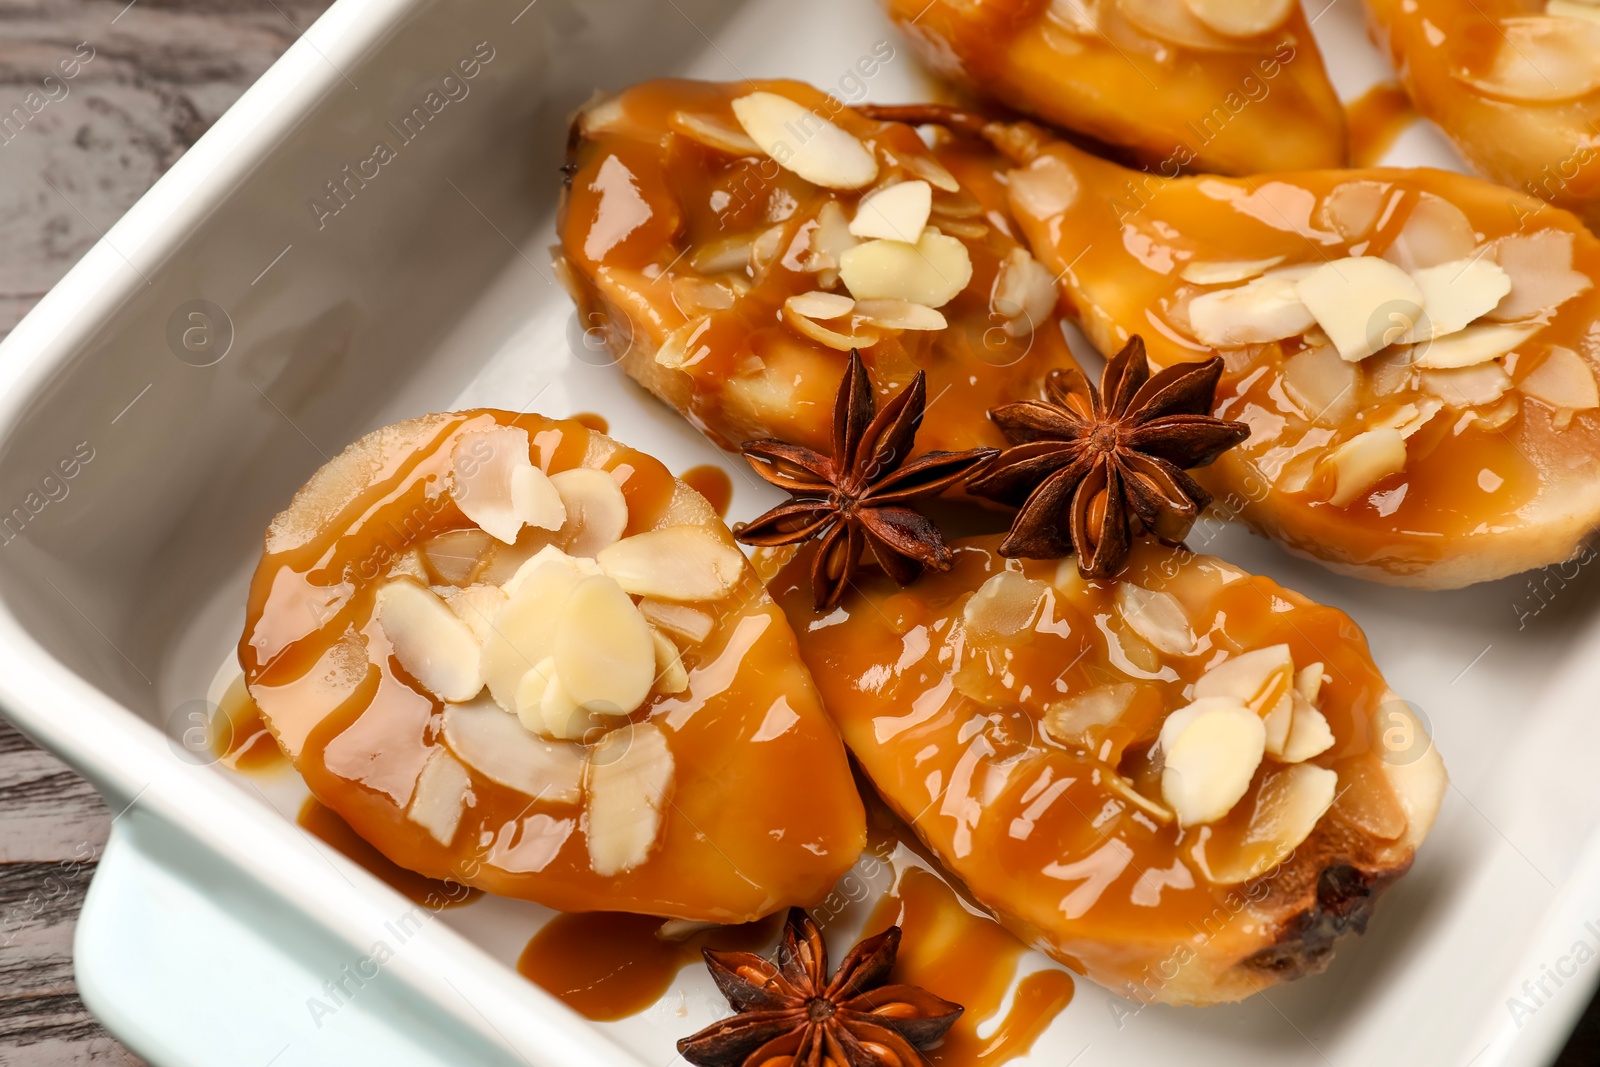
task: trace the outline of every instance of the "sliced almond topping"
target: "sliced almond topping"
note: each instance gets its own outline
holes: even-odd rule
[[[1322,662],[1315,662],[1301,669],[1295,674],[1294,688],[1314,707],[1319,699],[1320,692],[1326,678],[1325,667]]]
[[[927,226],[932,206],[932,189],[927,181],[916,180],[900,182],[871,193],[861,201],[849,228],[852,235],[860,239],[879,238],[915,243]]]
[[[565,736],[552,731],[545,714],[545,697],[550,694],[553,707],[570,702],[570,707],[560,708],[565,713],[558,717],[563,723],[577,708],[576,703],[562,700],[553,659],[547,656],[524,674],[515,691],[515,713],[524,729],[542,736]]]
[[[1545,10],[1545,14],[1552,16],[1600,19],[1600,5],[1596,5],[1592,0],[1548,0]]]
[[[1477,250],[1477,236],[1470,221],[1460,208],[1439,196],[1425,192],[1420,194],[1396,237],[1383,256],[1407,272],[1431,267],[1448,262],[1471,258]]]
[[[407,814],[409,820],[424,828],[441,845],[448,846],[454,838],[470,791],[471,781],[467,771],[441,746],[434,749],[417,780],[416,787]]]
[[[686,259],[697,273],[708,275],[744,269],[750,261],[754,235],[746,233],[729,236],[695,246]]]
[[[877,161],[861,142],[826,118],[784,96],[765,91],[749,94],[731,102],[734,113],[744,130],[761,150],[782,166],[809,182],[826,188],[855,189],[871,185],[878,173]]]
[[[1051,737],[1064,744],[1091,749],[1095,744],[1094,732],[1117,722],[1129,708],[1137,692],[1137,685],[1128,681],[1098,686],[1049,705],[1041,724],[1042,729]]]
[[[627,715],[640,706],[649,695],[655,676],[655,653],[649,628],[623,588],[613,579],[602,575],[584,579],[575,587],[563,605],[553,653],[557,675],[572,698],[587,710],[606,715]]]
[[[1592,283],[1587,276],[1572,269],[1574,238],[1571,232],[1551,229],[1527,235],[1510,235],[1494,242],[1494,257],[1512,281],[1511,293],[1486,317],[1497,321],[1512,322],[1551,312],[1568,300],[1590,288]]]
[[[1268,754],[1281,758],[1285,746],[1288,741],[1293,721],[1294,702],[1292,693],[1285,693],[1271,710],[1262,716],[1266,734],[1265,747]]]
[[[516,543],[518,532],[526,525],[555,530],[566,520],[560,499],[544,473],[531,464],[528,432],[521,427],[499,426],[461,434],[452,445],[451,495],[464,514],[479,527],[506,544]]]
[[[1485,362],[1474,366],[1447,370],[1428,370],[1421,373],[1420,382],[1422,388],[1445,404],[1455,408],[1487,406],[1496,402],[1512,387],[1511,379],[1498,362]]]
[[[1405,403],[1370,419],[1368,424],[1373,428],[1392,428],[1398,431],[1402,437],[1408,439],[1425,425],[1443,409],[1443,404],[1436,397],[1419,398],[1415,403]]]
[[[626,725],[606,735],[591,751],[586,786],[588,802],[585,829],[591,869],[604,878],[635,868],[649,857],[659,833],[662,814],[674,774],[674,761],[664,733],[652,723]]]
[[[1316,321],[1328,335],[1341,357],[1355,363],[1383,348],[1414,327],[1421,317],[1423,294],[1408,274],[1388,261],[1374,257],[1350,257],[1322,265],[1297,283],[1298,295]]]
[[[458,759],[487,778],[526,795],[554,803],[579,803],[584,761],[582,751],[575,745],[543,741],[524,729],[516,719],[488,700],[479,699],[468,704],[447,704],[442,719],[444,740]]]
[[[976,590],[963,607],[963,620],[968,631],[972,634],[1005,638],[1031,627],[1040,603],[1050,589],[1045,583],[1027,578],[1015,571],[1006,570],[993,575]]]
[[[1291,651],[1287,644],[1278,644],[1233,655],[1210,668],[1196,681],[1193,692],[1196,700],[1227,698],[1243,704],[1262,714],[1272,709],[1294,684],[1294,669]]]
[[[1210,29],[1227,37],[1246,38],[1262,35],[1277,29],[1287,20],[1295,5],[1294,0],[1185,0],[1190,11]]]
[[[792,296],[785,301],[785,307],[796,314],[813,320],[826,321],[837,319],[849,314],[855,308],[855,301],[848,296],[820,291],[814,291]]]
[[[1457,333],[1478,318],[1493,310],[1511,290],[1511,279],[1497,264],[1481,258],[1453,261],[1413,272],[1412,276],[1423,296],[1425,318],[1416,328],[1400,338],[1400,343],[1413,343]]]
[[[1417,347],[1416,365],[1426,369],[1452,369],[1472,366],[1496,359],[1509,353],[1538,331],[1539,327],[1498,324],[1482,324],[1469,327],[1451,335]]]
[[[1366,493],[1383,479],[1404,469],[1406,461],[1405,438],[1394,428],[1378,428],[1357,434],[1329,453],[1325,459],[1335,474],[1335,487],[1327,502],[1336,507],[1345,507]]]
[[[935,188],[947,193],[956,194],[962,192],[961,185],[954,175],[934,158],[917,155],[903,157],[901,162],[905,169],[931,185]]]
[[[572,561],[552,547],[531,559],[506,587],[510,597],[495,618],[491,632],[483,647],[482,666],[484,679],[494,700],[508,712],[519,713],[517,696],[525,675],[553,653],[563,608],[572,591],[587,577],[577,564],[581,562],[593,568],[592,561]]]
[[[1196,645],[1196,638],[1181,603],[1169,593],[1149,590],[1127,581],[1122,581],[1117,585],[1116,600],[1118,611],[1128,626],[1158,650],[1169,655],[1184,656],[1192,653]]]
[[[1135,27],[1158,40],[1200,51],[1235,51],[1250,47],[1233,38],[1216,32],[1195,15],[1187,0],[1117,0],[1117,8]]]
[[[1458,69],[1452,73],[1481,92],[1500,99],[1522,102],[1544,103],[1578,99],[1600,88],[1600,66],[1594,59],[1600,52],[1600,22],[1586,19],[1529,15],[1496,19],[1496,29],[1501,38],[1487,70]]]
[[[672,289],[673,301],[686,318],[694,319],[712,311],[725,310],[734,307],[738,295],[732,287],[724,283],[686,275],[672,278]]]
[[[417,548],[412,548],[395,556],[391,562],[386,575],[388,578],[410,577],[425,585],[431,584],[431,576],[425,564],[421,551]]]
[[[651,626],[668,634],[678,641],[690,644],[697,644],[704,641],[710,634],[714,626],[714,618],[705,612],[680,604],[647,598],[638,601],[638,610]]]
[[[877,332],[870,329],[852,327],[852,332],[846,333],[831,329],[800,313],[786,304],[783,318],[802,335],[827,347],[840,351],[870,348],[882,338]]]
[[[933,308],[900,300],[863,300],[855,304],[855,314],[860,321],[885,329],[928,331],[944,330],[948,324],[943,314]]]
[[[1023,336],[1049,320],[1057,305],[1059,294],[1052,274],[1024,249],[1019,247],[1011,250],[1003,261],[997,274],[991,297],[991,304],[994,310],[1007,319],[1006,332],[1012,336]]]
[[[856,246],[843,253],[840,260],[840,276],[852,295],[859,300],[898,299],[935,308],[943,306],[964,290],[971,279],[972,269],[969,253],[961,241],[930,228],[913,244],[896,240],[873,240]]]
[[[1385,183],[1364,180],[1345,182],[1335,187],[1324,200],[1319,212],[1319,222],[1336,231],[1348,242],[1354,243],[1367,235],[1379,219],[1389,188]]]
[[[850,232],[848,219],[839,203],[829,199],[819,210],[811,238],[810,251],[803,266],[809,271],[817,272],[830,270],[837,271],[841,255],[859,243]]]
[[[1294,696],[1294,704],[1292,721],[1287,742],[1282,748],[1280,757],[1284,763],[1301,763],[1326,751],[1334,745],[1335,738],[1324,715],[1310,704],[1302,695],[1296,692]]]
[[[1287,359],[1284,365],[1284,381],[1287,391],[1313,422],[1322,426],[1337,427],[1356,411],[1359,400],[1358,388],[1360,372],[1357,366],[1342,359],[1332,346],[1322,345],[1302,350]]]
[[[620,539],[627,527],[629,515],[626,499],[617,481],[608,471],[579,467],[557,473],[549,478],[559,494],[567,514],[567,521],[560,530],[567,538],[567,553],[572,557],[592,558],[602,549]]]
[[[401,666],[430,693],[442,701],[461,702],[472,699],[483,687],[479,643],[472,631],[439,596],[412,581],[403,578],[379,588],[376,599],[378,621]]]
[[[1592,369],[1582,357],[1569,348],[1551,345],[1543,361],[1517,383],[1518,389],[1526,395],[1539,400],[1556,410],[1555,426],[1564,430],[1570,423],[1575,412],[1600,408],[1600,392]]]
[[[547,564],[558,566],[577,578],[586,577],[602,573],[593,559],[569,555],[553,545],[545,545],[528,557],[502,585],[503,591],[509,596],[514,596],[528,577]]]
[[[1184,827],[1211,822],[1224,817],[1244,795],[1265,753],[1266,730],[1260,715],[1238,702],[1225,698],[1212,698],[1174,712],[1163,725],[1160,742],[1164,761],[1161,783],[1162,797]]]
[[[1215,885],[1237,884],[1261,877],[1286,861],[1309,835],[1332,804],[1337,790],[1338,776],[1334,771],[1308,764],[1298,764],[1268,771],[1259,788],[1247,823],[1214,828],[1198,840],[1192,854],[1203,876]]]
[[[1396,840],[1409,828],[1409,820],[1391,784],[1383,762],[1372,752],[1339,761],[1336,768],[1339,778],[1339,790],[1332,808],[1334,816],[1380,840]]]
[[[1210,347],[1228,348],[1275,341],[1304,333],[1315,321],[1312,313],[1303,302],[1296,281],[1278,274],[1269,274],[1239,287],[1198,295],[1189,302],[1188,314],[1195,337]]]
[[[708,530],[685,525],[644,532],[621,540],[601,551],[595,559],[602,571],[616,581],[630,594],[676,601],[703,601],[719,599],[731,592],[742,576],[746,562],[741,552]]]
[[[678,110],[669,117],[669,126],[676,132],[714,150],[737,156],[751,156],[759,154],[763,151],[749,136],[716,117]]]
[[[1180,273],[1182,280],[1199,285],[1219,285],[1236,283],[1255,278],[1281,263],[1285,257],[1281,255],[1265,259],[1241,261],[1191,261],[1184,266]]]
[[[475,582],[490,556],[495,541],[481,529],[463,529],[442,534],[423,543],[421,550],[426,567],[439,581],[458,586],[466,586]]]
[[[679,650],[672,640],[660,631],[652,629],[650,632],[654,650],[656,678],[654,684],[657,691],[672,696],[688,689],[688,676],[682,662]]]
[[[466,624],[480,645],[488,639],[495,618],[508,599],[504,591],[498,586],[486,584],[476,584],[460,589],[444,586],[441,594],[452,611]]]

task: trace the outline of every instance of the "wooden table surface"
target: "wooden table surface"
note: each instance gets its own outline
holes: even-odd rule
[[[323,10],[323,0],[0,0],[0,338]],[[140,1064],[88,1014],[76,994],[70,959],[74,923],[112,816],[84,781],[0,720],[0,1065]],[[1559,1063],[1564,1067],[1600,1063],[1600,1013],[1593,1004]],[[75,75],[63,79],[63,60]]]

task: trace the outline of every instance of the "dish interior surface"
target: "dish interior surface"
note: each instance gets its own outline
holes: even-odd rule
[[[180,737],[240,633],[246,584],[269,519],[326,458],[372,428],[430,411],[478,405],[604,417],[612,435],[679,471],[715,463],[732,475],[731,520],[754,517],[777,494],[623,376],[578,319],[549,266],[567,116],[592,93],[667,74],[723,80],[783,76],[806,79],[850,101],[927,100],[935,90],[875,5],[832,0],[796,6],[772,0],[542,0],[536,5],[341,2],[335,14],[383,28],[350,57],[327,41],[326,88],[167,250],[147,232],[112,231],[129,263],[118,301],[83,338],[64,337],[0,443],[0,500],[46,500],[0,547],[0,598],[48,654],[169,737]],[[1081,980],[1074,1001],[1037,1043],[1027,1063],[1371,1063],[1461,1064],[1535,1020],[1542,1038],[1507,1044],[1486,1062],[1536,1062],[1585,1002],[1597,976],[1581,966],[1537,1001],[1517,990],[1579,941],[1600,950],[1598,927],[1545,928],[1600,813],[1600,781],[1587,764],[1600,738],[1591,695],[1600,677],[1600,630],[1589,605],[1600,585],[1590,558],[1449,594],[1387,589],[1335,576],[1239,529],[1203,522],[1189,542],[1351,614],[1366,630],[1381,668],[1430,725],[1454,781],[1437,826],[1409,875],[1390,891],[1365,937],[1346,942],[1328,972],[1233,1006],[1196,1010],[1147,1007]],[[689,967],[651,1009],[597,1028],[646,1064],[668,1063],[674,1042],[726,1013],[702,967]],[[551,912],[535,905],[487,897],[441,913],[438,921],[506,966],[492,980],[522,989],[516,956]],[[1316,17],[1316,32],[1340,94],[1353,99],[1386,70],[1365,38],[1358,4],[1341,4]],[[204,784],[295,819],[306,792],[292,772],[244,777],[215,767]],[[1386,162],[1461,168],[1437,132],[1416,124],[1395,143]],[[401,907],[393,893],[320,845],[315,846],[387,915]],[[872,905],[866,899],[828,929],[836,959]],[[866,79],[855,64],[886,40],[895,54]],[[1557,950],[1542,959],[1523,950],[1536,933]],[[1051,964],[1030,952],[1023,972]]]

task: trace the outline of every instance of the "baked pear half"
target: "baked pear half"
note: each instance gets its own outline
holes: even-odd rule
[[[1337,167],[1347,162],[1344,111],[1329,81],[1305,14],[1296,0],[1053,0],[884,0],[890,14],[930,66],[965,89],[1061,128],[1125,149],[1152,172],[1174,177],[1181,169],[1238,175],[1274,170]]]
[[[1218,497],[1217,508],[1335,570],[1385,583],[1426,588],[1462,587],[1568,559],[1600,522],[1600,392],[1597,388],[1600,246],[1574,215],[1476,178],[1428,168],[1310,171],[1236,179],[1201,176],[1168,181],[1126,170],[1023,125],[995,126],[969,113],[943,119],[1005,145],[1018,163],[1008,182],[1012,210],[1036,255],[1061,281],[1071,313],[1097,348],[1110,356],[1138,333],[1158,367],[1220,355],[1226,362],[1215,414],[1250,425],[1251,437],[1195,476]],[[888,109],[896,117],[928,109]]]
[[[825,715],[788,625],[709,503],[654,459],[579,424],[493,409],[421,417],[368,434],[322,468],[272,523],[251,588],[239,654],[249,688],[278,742],[316,796],[391,860],[419,873],[570,911],[616,910],[722,923],[742,922],[820,899],[856,860],[864,844],[864,813],[839,736]]]
[[[1367,0],[1375,37],[1388,52],[1419,112],[1439,125],[1465,158],[1485,176],[1580,215],[1591,228],[1600,223],[1600,152],[1595,123],[1600,120],[1600,8],[1581,0]]]
[[[1350,617],[1219,560],[1150,541],[1138,543],[1119,579],[1085,581],[1075,561],[1020,561],[999,556],[997,536],[955,542],[953,567],[904,590],[875,572],[834,612],[815,611],[808,581],[810,545],[780,570],[769,588],[788,614],[829,711],[875,788],[977,900],[1024,940],[1112,989],[1145,1003],[1204,1004],[1238,1000],[1276,983],[1323,969],[1341,937],[1364,930],[1378,895],[1408,869],[1437,812],[1448,781],[1440,758],[1415,714],[1389,689]]]
[[[557,266],[579,305],[582,324],[632,376],[725,449],[769,437],[819,449],[828,443],[834,394],[852,349],[860,350],[882,402],[925,370],[932,413],[917,441],[921,451],[955,451],[1004,443],[985,411],[1000,403],[1039,396],[1048,370],[1073,365],[1060,326],[1054,280],[1014,236],[1002,179],[1004,161],[989,146],[968,140],[931,150],[908,125],[872,120],[802,83],[655,81],[590,104],[573,121]]]

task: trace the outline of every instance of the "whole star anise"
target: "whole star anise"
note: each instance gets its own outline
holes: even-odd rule
[[[897,925],[856,945],[829,981],[826,949],[818,927],[804,910],[794,907],[789,914],[776,963],[753,953],[704,951],[708,970],[737,1013],[677,1043],[682,1057],[701,1067],[754,1067],[775,1062],[805,1067],[926,1067],[927,1062],[918,1050],[939,1040],[965,1009],[915,986],[885,983],[893,966],[902,934]]]
[[[981,448],[958,452],[932,452],[907,463],[926,403],[925,373],[919,371],[911,383],[876,413],[871,383],[858,352],[852,349],[848,368],[836,397],[832,433],[832,456],[770,438],[744,444],[743,454],[762,478],[792,494],[794,499],[767,512],[736,531],[741,543],[772,548],[820,538],[811,570],[816,610],[836,608],[852,578],[871,556],[901,586],[912,582],[925,567],[948,571],[953,559],[935,523],[906,504],[942,493],[998,454],[997,449]]]
[[[1124,567],[1133,537],[1143,528],[1170,545],[1181,542],[1212,497],[1183,469],[1204,466],[1250,435],[1248,425],[1212,416],[1213,397],[1223,368],[1222,359],[1173,365],[1151,376],[1142,339],[1136,335],[1107,363],[1097,390],[1080,371],[1052,371],[1044,385],[1049,401],[1027,400],[994,408],[990,414],[1012,445],[966,486],[973,493],[1021,508],[999,552],[1008,557],[1055,558],[1077,551],[1079,571],[1086,578],[1111,577]]]

